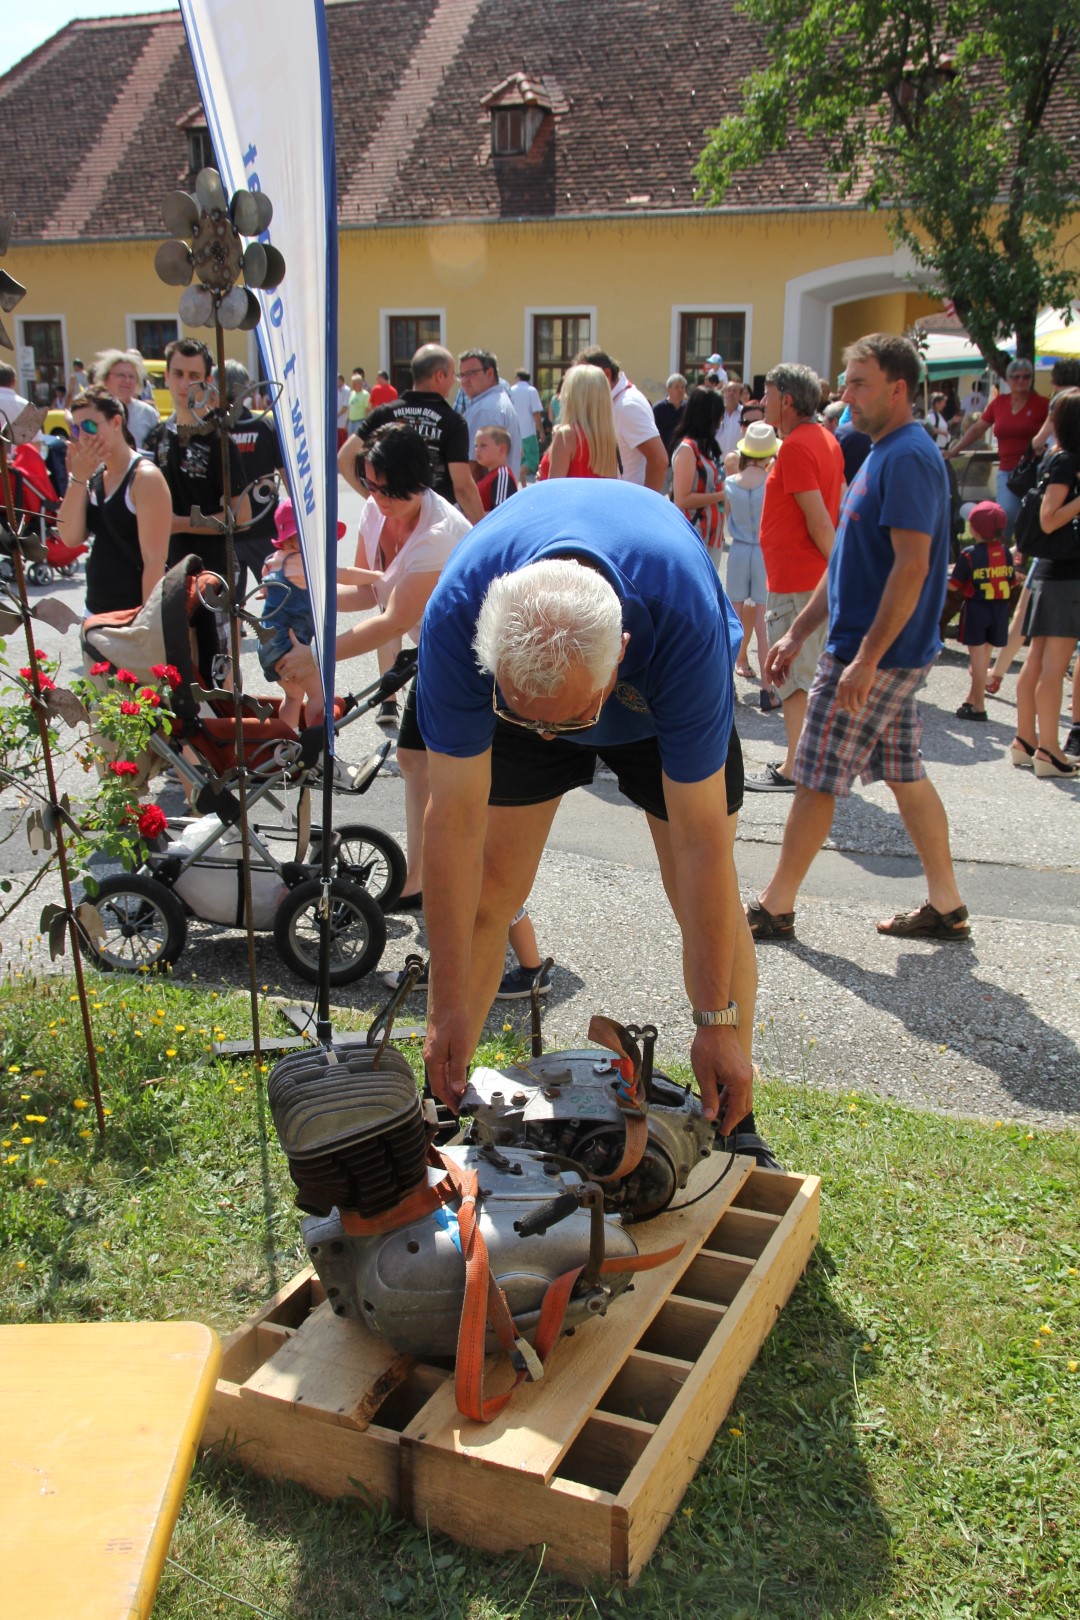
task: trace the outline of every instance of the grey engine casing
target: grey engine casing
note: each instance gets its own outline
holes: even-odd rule
[[[474,1120],[470,1135],[488,1138],[504,1151],[509,1147],[546,1152],[575,1161],[590,1177],[610,1176],[617,1169],[623,1150],[625,1117],[617,1098],[619,1073],[615,1062],[596,1049],[573,1051],[552,1051],[505,1069],[474,1068],[461,1102],[461,1114]],[[716,1143],[716,1126],[702,1117],[700,1099],[657,1072],[649,1077],[651,1100],[647,1113],[648,1143],[639,1165],[616,1185],[605,1187],[605,1208],[644,1219],[661,1211],[686,1184],[693,1167],[710,1154]]]
[[[358,1319],[399,1350],[419,1356],[454,1355],[464,1299],[465,1269],[458,1238],[456,1213],[445,1206],[388,1234],[371,1237],[348,1237],[336,1209],[326,1218],[306,1218],[302,1227],[305,1245],[336,1314]],[[487,1248],[491,1273],[501,1287],[520,1334],[531,1339],[546,1290],[553,1279],[584,1264],[590,1251],[590,1212],[580,1207],[541,1235],[521,1237],[513,1224],[581,1182],[576,1174],[545,1164],[528,1152],[512,1154],[505,1169],[474,1146],[444,1148],[444,1155],[478,1174],[481,1191],[480,1226]],[[565,1319],[566,1328],[599,1313],[633,1280],[631,1272],[606,1275],[602,1286],[570,1300]],[[616,1220],[604,1219],[605,1250],[607,1257],[629,1257],[637,1254],[636,1244]],[[489,1329],[486,1348],[499,1348]]]

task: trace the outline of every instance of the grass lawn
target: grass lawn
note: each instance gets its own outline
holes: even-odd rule
[[[328,1505],[291,1486],[266,1484],[212,1458],[196,1466],[154,1613],[164,1620],[259,1614],[290,1620],[360,1620],[389,1615],[487,1620],[620,1614],[725,1620],[884,1617],[931,1620],[1080,1617],[1080,1135],[950,1121],[859,1096],[766,1082],[757,1109],[782,1160],[823,1177],[822,1240],[812,1265],[768,1340],[672,1526],[633,1592],[577,1591],[546,1577],[538,1552],[499,1561],[350,1501]],[[299,1216],[265,1105],[263,1075],[207,1056],[214,1035],[246,1033],[245,999],[171,981],[93,977],[90,982],[109,1120],[104,1144],[96,1132],[71,984],[13,979],[0,993],[0,1321],[195,1317],[228,1332],[301,1266]]]

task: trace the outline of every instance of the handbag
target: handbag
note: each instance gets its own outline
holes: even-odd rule
[[[1049,534],[1041,526],[1040,511],[1043,497],[1049,485],[1048,473],[1044,473],[1036,485],[1023,496],[1013,532],[1013,543],[1025,557],[1053,561],[1080,561],[1080,521],[1076,517],[1067,525]],[[1069,500],[1076,498],[1075,485]]]
[[[1038,482],[1039,459],[1029,446],[1023,453],[1015,468],[1007,476],[1006,481],[1009,491],[1020,498],[1035,488]]]

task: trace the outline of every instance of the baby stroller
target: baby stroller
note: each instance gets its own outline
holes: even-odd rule
[[[36,534],[39,541],[36,555],[28,562],[26,576],[29,583],[38,586],[51,584],[55,576],[72,577],[78,572],[78,559],[88,551],[87,545],[67,546],[52,527],[60,499],[42,456],[32,443],[18,446],[11,457],[14,501],[22,535]],[[9,559],[0,556],[0,578],[13,579],[14,571]]]
[[[244,927],[235,719],[232,699],[210,698],[217,647],[215,619],[226,601],[224,583],[191,556],[167,573],[141,609],[93,615],[82,626],[81,641],[87,678],[104,684],[90,669],[103,661],[150,681],[154,665],[172,664],[182,677],[172,694],[173,731],[152,734],[133,791],[168,767],[186,784],[195,817],[171,818],[136,873],[117,873],[102,880],[94,900],[105,932],[88,945],[101,968],[135,972],[174,964],[184,949],[189,918],[229,927]],[[242,719],[254,929],[273,932],[277,950],[292,971],[310,983],[318,983],[322,835],[311,827],[310,789],[328,783],[330,791],[357,796],[368,790],[391,748],[387,741],[355,771],[336,760],[327,775],[322,726],[294,730],[279,719],[280,699],[245,699]],[[355,982],[378,965],[387,938],[383,910],[397,900],[405,875],[405,856],[395,841],[380,829],[357,823],[334,830],[331,924],[331,985]],[[335,735],[400,689],[414,673],[416,652],[402,653],[393,668],[360,693],[334,699]]]

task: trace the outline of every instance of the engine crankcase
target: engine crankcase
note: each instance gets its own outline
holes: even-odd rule
[[[465,1291],[465,1269],[454,1206],[445,1206],[382,1236],[348,1236],[336,1209],[327,1217],[307,1218],[302,1224],[305,1246],[337,1315],[359,1320],[400,1351],[419,1356],[454,1356]],[[491,1274],[500,1284],[520,1334],[531,1339],[547,1288],[554,1279],[587,1263],[590,1252],[590,1212],[580,1207],[540,1235],[520,1236],[514,1225],[580,1184],[580,1178],[521,1150],[505,1157],[470,1145],[443,1149],[463,1168],[477,1172],[481,1191],[479,1224],[487,1249]],[[613,1273],[570,1300],[563,1329],[604,1312],[610,1300],[621,1294],[632,1280],[631,1272]],[[632,1238],[615,1219],[603,1218],[606,1257],[630,1257],[638,1252]],[[488,1330],[487,1350],[499,1348],[493,1332]]]
[[[499,1147],[529,1148],[572,1160],[590,1177],[610,1177],[622,1160],[626,1115],[618,1100],[619,1072],[616,1063],[596,1049],[552,1052],[504,1069],[474,1068],[461,1103],[462,1116],[472,1116],[469,1139],[490,1136]],[[710,1154],[716,1143],[716,1126],[702,1116],[700,1099],[657,1072],[651,1078],[647,1118],[648,1142],[639,1164],[617,1183],[605,1184],[605,1209],[643,1219],[661,1212],[686,1184],[693,1167]]]

